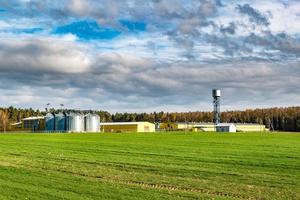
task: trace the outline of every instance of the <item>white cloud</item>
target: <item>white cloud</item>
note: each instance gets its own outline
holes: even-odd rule
[[[287,6],[282,3],[277,2],[273,1],[257,1],[254,5],[261,11],[265,13],[269,13],[270,17],[269,19],[270,21],[270,30],[275,33],[286,32],[290,34],[298,34],[300,31],[300,2],[298,1],[290,1],[288,5],[289,6]]]
[[[111,111],[147,111],[174,110],[178,111],[191,110],[210,110],[211,104],[210,90],[215,87],[220,87],[224,93],[223,102],[226,109],[297,104],[299,100],[299,86],[300,81],[299,58],[299,2],[291,1],[288,6],[276,1],[222,1],[225,6],[218,5],[218,1],[196,0],[185,2],[180,0],[144,1],[117,1],[75,0],[53,1],[47,0],[26,2],[12,1],[5,4],[15,3],[6,7],[12,11],[0,21],[0,104],[43,108],[46,103],[51,102],[55,105],[64,104],[69,108],[96,109],[103,109]],[[90,17],[104,26],[116,29],[123,33],[118,37],[110,40],[85,40],[70,34],[53,36],[53,30],[58,26],[85,19]],[[236,10],[237,4],[247,4],[267,17],[270,22],[269,26],[258,25],[250,21],[248,16],[243,16]],[[120,26],[119,19],[125,19],[146,23],[148,30],[137,33],[126,30]],[[31,28],[40,27],[44,29],[40,34],[16,33],[5,31],[14,28]],[[221,28],[227,28],[231,23],[233,32],[222,32]],[[283,30],[286,34],[276,35]]]
[[[41,72],[58,73],[81,73],[89,70],[92,62],[89,56],[86,48],[82,45],[72,42],[61,39],[50,37],[43,37],[39,38],[26,38],[16,40],[16,38],[6,38],[6,41],[2,40],[0,43],[0,58],[2,61],[0,65],[1,72],[7,71],[24,72],[37,73]],[[68,36],[66,40],[71,40]]]

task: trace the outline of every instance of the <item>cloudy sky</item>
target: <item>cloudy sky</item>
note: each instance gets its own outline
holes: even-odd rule
[[[300,1],[292,0],[150,0],[11,0],[0,0],[0,106],[8,106],[42,108],[50,102],[53,107],[58,107],[62,102],[67,108],[86,109],[99,109],[113,112],[120,111],[134,112],[212,110],[211,88],[218,88],[222,89],[222,110],[244,109],[249,108],[300,105]]]

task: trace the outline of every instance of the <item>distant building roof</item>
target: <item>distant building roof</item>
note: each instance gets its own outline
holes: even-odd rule
[[[220,123],[215,126],[233,126],[231,125],[235,126],[235,124],[231,123]]]
[[[104,123],[100,123],[100,125],[136,125],[146,123],[151,123],[149,122],[106,122]]]
[[[263,125],[265,124],[251,123],[233,123],[236,125],[246,125],[249,126],[247,125],[258,126]]]
[[[46,117],[42,116],[32,116],[34,117],[30,117],[22,119],[24,121],[37,120],[43,119]]]
[[[174,124],[183,125],[187,124],[192,125],[199,125],[206,124],[204,125],[209,124],[215,124],[211,122],[163,122],[161,123],[170,124]]]
[[[10,124],[13,126],[20,125],[23,123],[21,122],[18,122]]]

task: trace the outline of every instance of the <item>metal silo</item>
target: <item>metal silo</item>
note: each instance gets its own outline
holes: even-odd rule
[[[66,127],[68,132],[84,132],[84,116],[82,114],[78,113],[71,112],[71,113],[66,114],[66,121],[67,127]]]
[[[45,131],[51,131],[49,132],[54,131],[55,131],[55,114],[53,113],[47,113],[45,117]]]
[[[84,119],[85,125],[85,131],[88,132],[100,132],[100,116],[96,114],[88,113],[90,114],[85,115]]]
[[[65,132],[66,130],[66,118],[65,113],[59,112],[61,113],[55,114],[55,131],[61,132]]]

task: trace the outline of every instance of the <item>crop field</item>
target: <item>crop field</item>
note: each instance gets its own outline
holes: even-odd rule
[[[0,199],[71,199],[126,199],[130,200],[139,199],[279,199],[300,199],[300,133],[250,133],[244,134],[190,133],[186,134],[178,132],[177,133],[125,134],[20,134],[0,134]]]

